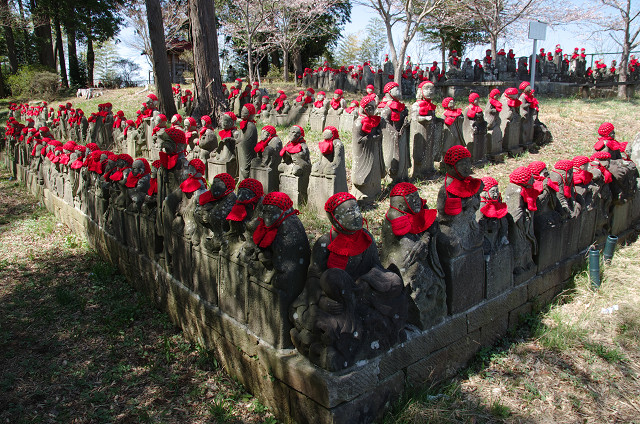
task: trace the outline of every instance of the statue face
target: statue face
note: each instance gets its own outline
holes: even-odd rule
[[[269,131],[263,130],[261,132],[261,140],[266,140],[270,135]]]
[[[222,116],[222,127],[225,129],[231,129],[234,125],[233,126],[234,122],[233,119],[229,116],[225,114],[225,115]]]
[[[499,200],[501,196],[500,195],[499,187],[497,186],[492,186],[487,192],[488,197],[491,199],[495,200]]]
[[[263,205],[261,215],[265,225],[268,227],[272,225],[279,219],[283,212],[280,208],[274,205]]]
[[[414,192],[405,196],[392,196],[390,199],[390,205],[402,211],[408,212],[414,214],[419,212],[422,208],[422,200],[420,197],[418,192]]]
[[[117,168],[121,168],[127,165],[127,163],[122,159],[118,159],[115,164]]]
[[[339,99],[340,97],[340,95],[336,93],[333,94],[333,99]]]
[[[448,108],[453,109],[455,106],[455,104],[454,100],[450,100],[447,106]]]
[[[207,125],[206,121],[204,120],[199,121],[201,122],[201,126],[204,127]]]
[[[144,173],[144,164],[143,162],[139,160],[135,160],[132,165],[132,171],[134,176],[136,176],[140,175]]]
[[[371,102],[366,105],[365,106],[363,109],[366,114],[370,116],[374,114],[376,106],[372,103],[374,102]]]
[[[323,132],[323,137],[326,141],[327,140],[331,139],[333,134],[332,133],[330,130],[326,129]]]
[[[238,188],[237,199],[237,200],[244,201],[251,199],[255,197],[255,193],[254,193],[249,189],[244,187],[239,189]]]
[[[157,174],[158,170],[156,168],[152,167],[151,170],[151,177],[153,178],[157,178]]]
[[[333,214],[334,219],[340,224],[334,227],[339,231],[343,231],[354,232],[360,230],[363,224],[363,218],[356,200],[350,199],[340,204],[335,210]]]
[[[472,103],[474,106],[478,106],[479,102],[479,99],[477,98],[475,98]]]
[[[301,137],[301,131],[298,127],[294,126],[290,128],[289,137],[290,141],[294,141]]]
[[[368,94],[372,94],[373,93],[373,89],[369,88],[367,88],[366,91]]]
[[[472,173],[472,167],[471,158],[463,158],[457,162],[455,167],[458,173],[463,178],[469,177]]]
[[[396,98],[400,98],[401,96],[401,92],[399,87],[394,87],[390,90],[389,94],[393,97]]]
[[[210,190],[214,197],[218,197],[222,195],[226,190],[226,186],[224,182],[218,178],[214,178],[214,179],[211,185]]]
[[[249,119],[250,115],[250,114],[249,110],[245,107],[243,107],[241,111],[241,117],[244,121],[245,120]]]
[[[615,130],[612,130],[609,136],[612,138],[615,138]]]

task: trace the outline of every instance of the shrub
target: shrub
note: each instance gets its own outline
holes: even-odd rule
[[[56,94],[59,88],[59,78],[56,72],[51,72],[48,68],[37,65],[28,65],[20,68],[16,74],[7,77],[7,82],[11,89],[13,97],[26,97],[31,98],[42,97],[49,98]]]

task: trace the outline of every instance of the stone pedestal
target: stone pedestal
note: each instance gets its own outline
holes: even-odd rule
[[[513,285],[513,262],[511,246],[507,245],[485,257],[485,277],[486,291],[485,295],[486,299],[491,299],[510,289]]]
[[[630,224],[629,219],[631,205],[631,201],[626,201],[621,204],[617,204],[612,206],[610,215],[611,217],[611,224],[610,235],[617,235],[621,234],[624,230],[628,228]]]
[[[309,123],[311,131],[322,132],[325,126],[326,114],[320,112],[316,110],[312,110],[309,119]]]
[[[288,117],[288,122],[292,125],[298,125],[304,128],[309,122],[310,107],[306,105],[304,106],[298,106],[294,105],[290,110]]]
[[[269,193],[275,191],[279,191],[279,175],[277,169],[272,171],[270,168],[258,167],[251,167],[249,177],[257,180],[261,183],[263,187],[264,193]]]
[[[588,209],[584,208],[579,218],[580,224],[580,228],[577,239],[576,251],[580,252],[588,248],[591,244],[595,242],[595,231],[597,212],[595,208]]]
[[[441,262],[445,275],[448,312],[452,315],[465,311],[481,302],[484,297],[485,290],[483,278],[477,278],[477,270],[482,270],[484,267],[484,260],[482,248],[478,248],[459,256],[452,258],[441,257]]]
[[[487,158],[486,149],[486,132],[482,133],[471,134],[467,142],[467,146],[466,146],[471,153],[473,163],[481,163],[486,162]]]
[[[295,299],[299,293],[291,293],[275,288],[271,285],[255,281],[252,277],[245,283],[248,287],[247,306],[247,323],[249,330],[256,334],[260,334],[261,338],[268,343],[279,349],[288,348],[294,348],[289,335],[291,327],[288,314],[289,306]]]
[[[349,114],[345,112],[340,117],[339,131],[342,132],[350,132],[350,134],[353,130],[353,125],[355,120],[357,116],[357,113],[355,113]]]
[[[287,114],[275,114],[274,119],[274,124],[277,126],[287,126],[290,124],[289,115]]]
[[[312,194],[309,199],[308,206],[309,208],[317,213],[319,217],[327,218],[324,210],[324,206],[328,198],[334,194],[340,192],[347,192],[348,190],[346,180],[340,181],[333,175],[316,174],[312,173],[309,179],[308,192]]]
[[[329,109],[325,118],[325,122],[323,128],[323,129],[328,126],[333,126],[339,129],[342,114],[344,114],[344,109],[338,109],[342,111],[342,113],[338,115],[337,111],[329,107]]]
[[[139,218],[140,238],[140,251],[149,258],[154,260],[158,254],[162,252],[162,238],[159,237],[156,231],[156,225],[155,215],[150,216],[145,214],[140,214]]]
[[[137,251],[141,250],[140,234],[139,227],[139,220],[140,222],[139,214],[127,211],[124,211],[124,229],[126,240],[126,244],[133,249]]]
[[[215,306],[218,306],[218,292],[219,270],[219,255],[211,253],[204,246],[201,245],[192,247],[192,257],[193,281],[194,291],[204,300]]]
[[[111,216],[111,228],[113,236],[119,241],[124,244],[126,244],[125,227],[125,211],[115,208],[111,208],[110,212]]]
[[[238,178],[237,160],[235,160],[228,162],[220,162],[213,159],[209,159],[207,163],[207,171],[208,175],[213,176],[217,175],[221,173],[228,173],[236,179]]]
[[[192,264],[191,242],[182,235],[171,232],[172,239],[171,244],[172,249],[171,254],[171,264],[172,274],[176,279],[180,281],[188,288],[194,292],[191,263]]]
[[[519,154],[523,152],[523,148],[520,144],[520,120],[518,115],[516,119],[511,122],[507,124],[503,130],[503,151],[508,153],[509,155],[514,156]]]
[[[294,207],[299,207],[299,206],[307,203],[307,190],[309,181],[307,176],[307,178],[286,174],[280,174],[279,181],[279,191],[286,193],[291,199],[293,201]]]
[[[218,303],[221,310],[241,323],[247,323],[247,306],[248,288],[247,273],[244,266],[226,255],[221,254],[220,259],[220,273]]]
[[[565,237],[562,231],[562,224],[544,226],[538,225],[534,225],[535,234],[538,245],[538,251],[537,255],[534,255],[534,261],[537,266],[537,274],[543,273],[548,268],[554,265],[562,259],[562,250],[561,248],[564,244],[564,239]]]

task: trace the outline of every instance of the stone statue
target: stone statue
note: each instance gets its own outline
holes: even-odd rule
[[[384,124],[382,127],[382,144],[383,160],[386,173],[394,183],[408,179],[408,168],[410,163],[409,152],[408,137],[409,133],[406,131],[409,125],[408,117],[408,111],[404,103],[398,100],[402,97],[400,86],[394,82],[388,82],[384,88],[384,92],[389,98],[385,106],[380,115]]]
[[[309,192],[313,194],[309,202],[318,213],[321,213],[324,203],[329,197],[338,192],[343,192],[347,190],[347,184],[345,162],[345,152],[343,143],[341,142],[338,130],[332,126],[328,126],[324,129],[323,138],[318,145],[321,155],[319,161],[313,164],[309,182]]]
[[[518,100],[521,102],[520,108],[521,122],[521,145],[528,150],[533,147],[534,130],[534,126],[537,119],[538,107],[538,101],[533,95],[533,91],[528,81],[523,81],[519,87],[522,92]]]
[[[290,307],[290,318],[293,324],[291,338],[297,350],[315,364],[330,371],[336,371],[350,367],[360,360],[367,359],[387,350],[406,337],[403,331],[407,316],[407,296],[400,276],[382,267],[373,238],[363,226],[363,218],[354,196],[347,193],[337,193],[327,200],[325,209],[332,224],[332,230],[318,239],[314,245],[304,290]]]
[[[499,115],[501,123],[501,131],[503,135],[503,151],[507,152],[511,155],[515,155],[522,152],[522,148],[520,145],[521,129],[521,124],[520,107],[521,103],[518,99],[518,90],[512,87],[505,90],[501,101],[503,108]]]
[[[375,115],[376,106],[372,97],[364,96],[360,103],[361,112],[353,127],[352,146],[353,167],[352,172],[352,191],[360,205],[373,205],[381,191],[381,181],[383,169],[381,141],[380,117]]]
[[[235,140],[237,141],[236,149],[237,153],[239,181],[249,177],[251,162],[256,155],[255,149],[257,142],[258,135],[255,123],[255,108],[252,103],[247,103],[242,107],[241,114],[242,121],[239,124],[239,138]]]
[[[237,143],[240,138],[240,133],[235,125],[237,118],[233,112],[227,112],[222,115],[221,122],[222,129],[218,132],[219,140],[217,148],[215,150],[215,156],[209,159],[213,166],[213,170],[217,173],[228,173],[235,177],[238,173],[237,161],[235,148]]]
[[[538,246],[534,231],[534,214],[537,209],[537,199],[541,192],[539,186],[534,184],[534,179],[528,167],[517,167],[510,175],[510,184],[506,190],[505,195],[510,217],[509,240],[513,250],[513,271],[516,281],[524,281],[535,274],[536,268],[532,258],[538,253]]]
[[[392,264],[400,270],[402,278],[410,296],[408,322],[424,330],[429,328],[441,321],[447,315],[446,294],[444,274],[437,251],[436,243],[439,227],[436,222],[437,210],[427,208],[425,200],[421,199],[416,186],[406,182],[402,182],[395,185],[390,194],[390,205],[382,225],[382,241],[381,258],[383,266],[389,268]]]
[[[445,125],[443,128],[443,151],[445,152],[454,145],[465,145],[463,130],[464,119],[462,115],[462,110],[459,108],[455,108],[454,98],[448,97],[442,100],[442,105],[444,109],[444,121]]]
[[[291,127],[289,134],[289,141],[279,153],[282,159],[278,167],[278,171],[280,174],[280,191],[287,193],[292,199],[296,205],[306,203],[307,199],[307,192],[309,177],[311,170],[310,153],[304,138],[304,130],[299,126],[295,125]]]
[[[131,170],[128,174],[125,184],[127,188],[128,201],[127,210],[134,212],[140,212],[143,204],[146,199],[147,194],[150,188],[151,170],[149,163],[145,158],[138,158],[131,164]]]
[[[230,229],[226,234],[227,242],[236,246],[229,249],[229,253],[233,255],[239,244],[245,241],[252,235],[247,230],[246,225],[253,219],[254,211],[264,195],[263,188],[259,181],[251,178],[248,178],[241,181],[238,187],[236,201],[226,218]]]
[[[427,80],[420,83],[418,87],[416,101],[411,108],[410,136],[412,159],[413,157],[413,167],[412,178],[424,178],[432,176],[436,171],[434,165],[434,161],[438,159],[441,151],[442,127],[443,123],[442,119],[437,118],[435,114],[436,106],[431,100],[435,92],[434,84]]]
[[[489,99],[485,107],[485,114],[487,126],[487,136],[486,141],[487,153],[490,160],[495,162],[502,161],[504,157],[503,148],[503,140],[501,128],[501,121],[500,114],[503,108],[503,105],[498,98],[500,94],[499,89],[493,89],[489,95]]]
[[[231,175],[227,173],[222,173],[215,176],[212,180],[209,190],[202,193],[198,196],[198,204],[195,210],[195,218],[198,223],[209,230],[211,233],[202,232],[206,239],[202,241],[202,244],[209,252],[216,253],[226,245],[225,233],[230,232],[230,226],[227,217],[236,203],[237,198],[234,192],[235,186],[235,181]]]
[[[212,121],[210,117],[205,115],[200,118],[201,128],[198,133],[199,140],[198,141],[198,153],[196,157],[200,158],[207,165],[208,161],[212,154],[216,149],[218,144],[218,140],[214,129],[212,125]]]
[[[465,141],[465,145],[472,154],[472,162],[484,162],[486,159],[486,142],[487,124],[484,118],[483,110],[479,105],[479,100],[480,96],[476,93],[472,93],[468,96],[469,104],[465,109],[463,114],[464,118],[463,125],[463,136]]]
[[[280,153],[282,149],[282,142],[278,136],[275,127],[267,125],[262,128],[260,139],[254,149],[256,156],[251,163],[250,177],[260,181],[267,192],[277,191],[279,186],[279,181],[278,166],[281,160]]]

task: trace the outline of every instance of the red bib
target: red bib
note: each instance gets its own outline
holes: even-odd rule
[[[327,262],[327,268],[334,268],[345,269],[348,263],[349,257],[362,254],[372,243],[372,238],[362,229],[361,229],[352,234],[344,234],[337,232],[337,235],[334,240],[333,238],[327,248],[330,252]],[[332,238],[332,232],[330,232],[330,238]]]

